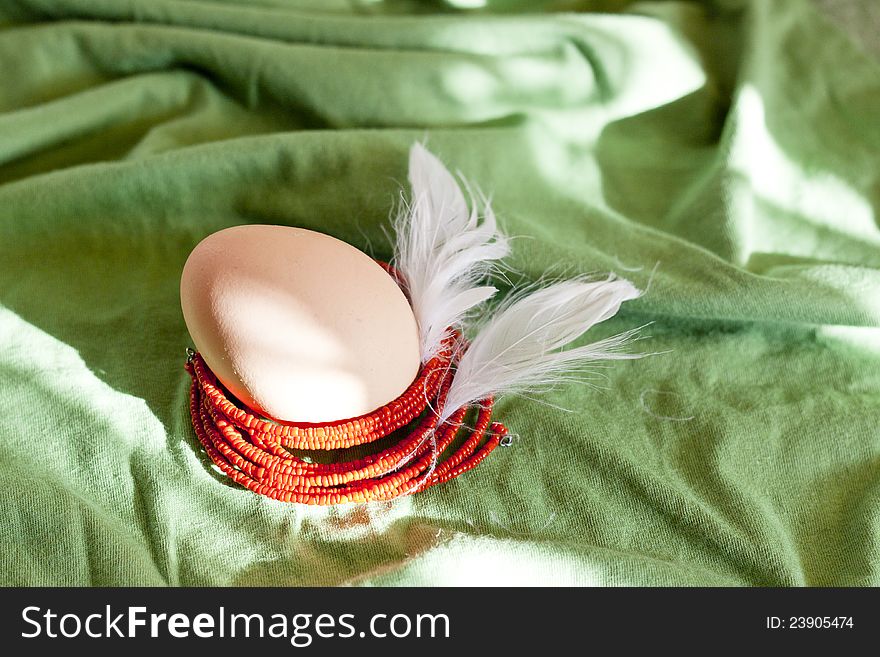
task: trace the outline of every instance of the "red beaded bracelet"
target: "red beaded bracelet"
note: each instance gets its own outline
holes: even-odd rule
[[[234,481],[256,493],[287,502],[326,505],[389,499],[416,492],[452,479],[477,466],[504,440],[508,432],[504,425],[491,421],[493,402],[492,398],[481,401],[473,427],[463,425],[468,407],[459,408],[442,426],[437,426],[437,419],[453,376],[453,343],[456,336],[451,336],[442,352],[423,365],[416,379],[400,397],[367,415],[343,421],[319,424],[289,423],[266,420],[239,406],[232,400],[198,353],[188,349],[186,368],[191,377],[190,412],[197,437],[214,464]],[[398,443],[377,453],[346,462],[318,463],[294,455],[288,450],[330,450],[351,448],[384,438],[411,424]],[[470,434],[445,458],[441,458],[461,433]]]

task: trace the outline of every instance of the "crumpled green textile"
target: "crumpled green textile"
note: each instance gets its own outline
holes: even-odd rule
[[[6,585],[333,585],[338,584],[879,585],[880,567],[880,59],[808,1],[487,3],[441,3],[293,0],[3,0],[0,13],[0,579]],[[327,232],[385,259],[391,253],[383,229],[406,178],[407,150],[418,139],[490,194],[514,246],[511,282],[611,270],[648,290],[582,342],[651,322],[637,348],[657,355],[597,370],[596,377],[528,398],[502,398],[497,415],[519,438],[460,480],[392,503],[324,509],[281,504],[231,485],[211,468],[189,425],[184,349],[190,342],[179,308],[178,280],[189,249],[210,232],[241,223],[289,224]]]

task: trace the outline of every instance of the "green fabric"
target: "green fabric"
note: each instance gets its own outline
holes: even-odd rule
[[[880,59],[807,0],[699,3],[491,2],[480,10],[455,10],[454,3],[184,0],[3,0],[0,9],[0,577],[3,584],[288,585],[315,584],[879,585],[880,573]],[[231,485],[211,469],[189,426],[184,349],[190,342],[179,308],[178,280],[189,249],[210,232],[243,222],[288,224],[325,231],[383,258],[390,255],[383,229],[405,178],[407,147],[419,139],[490,194],[514,245],[511,280],[615,270],[649,291],[583,340],[652,322],[638,348],[659,354],[600,370],[604,378],[562,386],[533,399],[503,398],[497,414],[520,438],[457,481],[393,503],[326,509],[283,505]]]

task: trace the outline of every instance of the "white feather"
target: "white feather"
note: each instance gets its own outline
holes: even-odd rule
[[[627,280],[611,278],[601,281],[572,280],[556,283],[529,293],[503,306],[478,333],[460,359],[440,419],[445,420],[461,407],[500,394],[541,389],[564,379],[566,374],[597,360],[638,358],[639,354],[629,354],[619,351],[634,337],[635,331],[630,331],[591,344],[561,351],[557,351],[576,339],[595,324],[613,316],[624,301],[637,298],[641,293]]]
[[[417,142],[410,151],[409,173],[412,195],[410,206],[398,215],[394,223],[396,235],[394,266],[403,279],[419,327],[422,362],[426,362],[438,352],[451,327],[459,326],[473,308],[494,295],[496,288],[479,284],[491,268],[493,261],[503,258],[509,251],[507,240],[500,232],[489,204],[484,199],[482,220],[472,193],[470,209],[456,180],[438,159]]]

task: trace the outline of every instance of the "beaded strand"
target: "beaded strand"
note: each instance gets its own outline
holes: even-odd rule
[[[463,426],[468,407],[460,408],[439,427],[436,414],[442,409],[454,373],[452,369],[453,353],[451,337],[442,352],[423,366],[416,379],[399,398],[369,414],[349,420],[323,424],[287,423],[262,419],[231,401],[199,353],[191,351],[185,367],[192,379],[190,395],[190,413],[197,438],[212,461],[225,475],[251,491],[280,501],[319,505],[330,505],[391,499],[423,490],[450,480],[476,467],[500,444],[506,444],[507,429],[500,423],[491,421],[493,399],[481,401],[473,427]],[[371,443],[408,425],[412,425],[399,442],[379,452],[346,462],[317,463],[295,456],[289,449],[316,450],[344,449]],[[443,456],[461,434],[467,436],[444,460]]]

